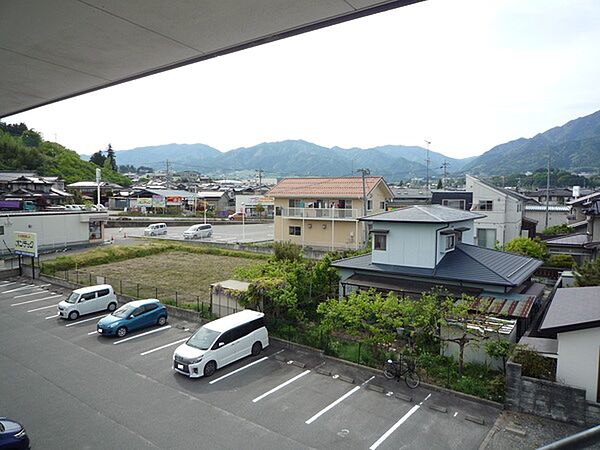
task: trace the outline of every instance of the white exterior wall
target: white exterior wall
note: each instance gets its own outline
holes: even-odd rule
[[[598,388],[600,373],[600,327],[589,329],[558,333],[558,350],[557,381],[579,388],[586,389],[586,400],[596,402],[598,394]]]
[[[442,227],[437,224],[391,223],[373,222],[373,230],[389,230],[387,237],[387,251],[382,251],[372,250],[372,262],[377,263],[426,268],[433,268],[435,265],[435,230]]]
[[[524,216],[530,219],[536,220],[538,222],[536,226],[536,233],[542,233],[545,228],[545,221],[546,211],[539,211],[525,210]],[[552,226],[564,224],[568,224],[567,216],[571,213],[568,211],[551,211],[550,209],[548,216],[548,227]]]
[[[521,235],[521,229],[523,213],[523,207],[522,202],[511,196],[488,186],[472,176],[466,175],[466,191],[473,192],[473,210],[476,210],[480,201],[493,201],[493,207],[492,211],[478,211],[487,216],[484,218],[475,220],[475,228],[492,229],[496,229],[496,240],[502,245],[511,240]]]
[[[107,221],[108,213],[97,213],[59,212],[55,213],[41,213],[0,215],[0,226],[4,226],[4,235],[0,235],[0,239],[4,240],[10,249],[14,251],[14,231],[37,233],[38,250],[61,248],[71,245],[90,243],[89,220]]]

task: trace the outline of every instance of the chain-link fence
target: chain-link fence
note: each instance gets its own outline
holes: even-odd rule
[[[68,282],[83,286],[90,286],[100,284],[110,284],[117,294],[137,299],[152,298],[158,299],[164,304],[199,312],[202,317],[209,319],[225,316],[239,311],[243,309],[232,299],[225,304],[212,305],[210,298],[210,289],[206,292],[189,292],[164,288],[121,278],[111,275],[98,274],[90,271],[74,270],[58,271],[53,275],[57,278],[61,278]]]

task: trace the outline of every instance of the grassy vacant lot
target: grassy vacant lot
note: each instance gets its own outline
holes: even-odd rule
[[[79,270],[81,279],[87,281],[89,272],[93,274],[93,280],[97,276],[106,276],[106,282],[112,284],[116,291],[143,298],[157,296],[161,299],[174,300],[177,291],[179,301],[183,303],[194,303],[198,296],[200,301],[208,301],[210,284],[231,278],[233,272],[236,267],[260,264],[260,260],[239,257],[205,254],[196,254],[183,251],[170,251],[159,254],[85,268]]]

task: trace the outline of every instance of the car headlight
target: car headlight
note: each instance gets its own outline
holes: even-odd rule
[[[19,439],[20,439],[26,436],[26,432],[24,428],[22,430],[15,434],[15,437]]]
[[[203,357],[204,356],[200,356],[200,357],[190,360],[190,364],[196,364],[202,361]]]

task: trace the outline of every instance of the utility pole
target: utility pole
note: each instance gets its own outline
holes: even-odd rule
[[[166,187],[169,188],[170,186],[170,181],[169,162],[170,161],[166,160]]]
[[[441,167],[439,167],[443,169],[443,188],[446,188],[447,181],[447,177],[448,167],[450,164],[448,161],[444,160]]]
[[[545,223],[545,228],[547,229],[549,225],[549,200],[550,178],[550,153],[548,155],[547,170],[547,174],[546,195],[546,204]]]
[[[362,175],[362,179],[363,201],[363,215],[366,216],[367,214],[367,200],[366,185],[365,176],[370,174],[370,170],[367,168],[357,169],[356,172],[360,172]],[[364,244],[368,243],[368,232],[367,227],[363,225],[364,230],[363,234]]]
[[[426,174],[426,190],[429,191],[429,168],[430,162],[429,153],[430,151],[429,149],[431,142],[432,141],[424,140],[427,145],[426,162],[426,169],[427,167]]]

